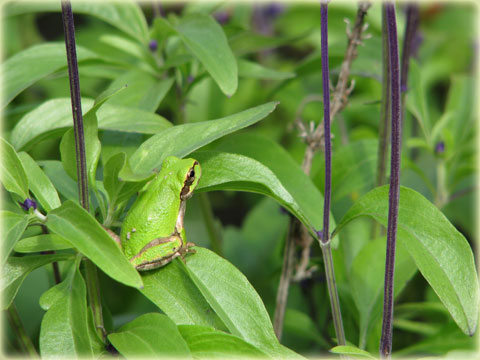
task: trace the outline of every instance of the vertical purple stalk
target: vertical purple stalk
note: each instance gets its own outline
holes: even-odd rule
[[[386,16],[388,32],[388,40],[390,64],[391,94],[391,168],[389,195],[389,204],[385,274],[383,319],[382,332],[380,344],[380,355],[385,358],[390,358],[392,347],[393,313],[394,287],[394,276],[395,254],[396,238],[398,214],[399,194],[400,158],[401,150],[401,109],[400,86],[400,71],[398,51],[398,43],[395,9],[393,1],[386,3]]]
[[[89,207],[88,185],[87,181],[86,160],[85,144],[81,101],[80,88],[76,50],[74,23],[71,5],[70,1],[62,1],[62,15],[65,39],[68,67],[72,109],[77,160],[77,168],[80,205],[88,211]]]
[[[331,147],[330,118],[329,64],[328,63],[328,6],[326,1],[322,0],[321,5],[321,46],[322,68],[323,97],[324,111],[324,130],[325,152],[325,178],[324,201],[323,224],[323,230],[321,234],[320,241],[324,263],[332,314],[338,345],[346,345],[340,306],[335,279],[335,275],[330,244],[329,219],[331,194]]]
[[[85,143],[81,102],[80,87],[76,49],[74,22],[72,10],[70,1],[62,1],[61,6],[66,48],[72,109],[74,127],[78,184],[80,204],[85,210],[89,211],[89,202],[88,187],[86,165],[86,158]],[[86,283],[88,291],[89,303],[92,309],[95,323],[95,328],[99,336],[105,341],[106,337],[106,332],[104,326],[98,277],[96,267],[90,260],[85,260],[85,271]]]

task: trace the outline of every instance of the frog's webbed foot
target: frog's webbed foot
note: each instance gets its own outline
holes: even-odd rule
[[[197,245],[191,242],[187,242],[183,247],[179,249],[180,257],[183,262],[186,263],[185,258],[186,254],[191,253],[196,253],[196,250],[192,249],[191,248]]]

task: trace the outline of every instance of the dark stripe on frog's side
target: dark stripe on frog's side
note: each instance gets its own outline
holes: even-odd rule
[[[180,198],[181,200],[185,200],[185,196],[190,192],[190,187],[193,183],[195,180],[195,174],[192,178],[190,175],[191,172],[194,171],[195,166],[200,164],[196,161],[195,161],[193,165],[189,170],[184,181],[184,184],[180,193]]]
[[[183,247],[183,241],[179,233],[175,230],[173,234],[171,236],[167,237],[158,238],[154,239],[145,245],[140,251],[140,252],[131,258],[130,257],[130,261],[132,261],[142,256],[145,252],[149,250],[149,249],[164,243],[173,242],[176,238],[180,239],[180,244],[179,248]],[[178,248],[173,250],[177,252]]]

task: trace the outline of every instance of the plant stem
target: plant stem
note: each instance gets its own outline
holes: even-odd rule
[[[328,45],[328,6],[326,2],[322,1],[321,6],[321,45],[322,67],[323,100],[324,110],[325,171],[324,207],[323,212],[323,233],[320,241],[323,257],[331,307],[334,324],[338,345],[346,345],[340,306],[336,285],[334,269],[330,244],[329,220],[330,214],[331,188],[331,141],[330,118],[330,103],[329,80]]]
[[[14,304],[12,303],[8,309],[7,313],[8,315],[8,319],[12,328],[16,334],[19,344],[23,352],[27,353],[31,357],[38,357],[36,350],[30,338],[26,332],[18,313]]]
[[[62,1],[62,15],[65,39],[68,67],[74,129],[76,151],[77,173],[80,204],[85,210],[89,211],[89,199],[86,165],[86,157],[84,131],[81,103],[80,87],[76,49],[74,22],[71,4],[69,1]],[[88,294],[94,315],[96,330],[100,337],[105,341],[105,333],[102,313],[101,310],[101,302],[98,282],[98,278],[94,264],[89,260],[85,260],[86,274],[86,283],[89,290]]]
[[[289,229],[286,240],[285,245],[282,269],[281,275],[277,292],[274,319],[274,331],[279,341],[281,340],[283,329],[284,316],[288,297],[288,292],[294,266],[295,244],[294,234],[298,224],[292,219],[289,225]]]
[[[223,250],[222,252],[222,241],[220,233],[219,233],[215,224],[214,217],[210,201],[206,193],[198,194],[202,211],[203,217],[205,221],[206,226],[212,248],[213,251],[222,257]]]
[[[399,193],[400,157],[401,153],[401,110],[400,87],[400,73],[398,51],[398,42],[395,10],[395,6],[391,1],[385,4],[388,29],[388,35],[390,66],[391,90],[391,159],[389,198],[389,207],[387,233],[387,241],[385,274],[384,297],[382,332],[380,344],[380,355],[385,358],[390,358],[392,349],[393,313],[395,252],[398,215]]]

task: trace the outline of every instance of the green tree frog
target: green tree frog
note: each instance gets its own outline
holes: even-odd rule
[[[140,271],[154,269],[165,265],[180,256],[183,258],[187,252],[195,252],[191,247],[195,245],[186,241],[184,226],[184,218],[186,206],[186,200],[191,197],[201,175],[201,167],[195,159],[180,159],[171,155],[164,160],[161,170],[155,178],[147,185],[147,189],[140,194],[129,211],[123,223],[120,238],[116,237],[129,261]]]

